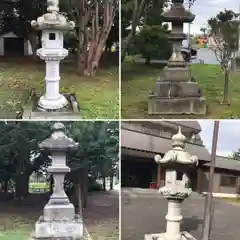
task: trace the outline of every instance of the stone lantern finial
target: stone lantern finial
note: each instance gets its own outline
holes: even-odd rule
[[[59,10],[59,0],[48,0],[47,3],[47,7],[48,5],[47,10],[49,12],[58,12]]]
[[[178,129],[178,133],[172,136],[172,146],[174,149],[181,148],[179,149],[184,149],[185,147],[186,137],[182,134],[181,130],[181,126],[179,126]]]

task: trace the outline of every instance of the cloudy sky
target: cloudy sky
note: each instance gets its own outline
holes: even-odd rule
[[[218,144],[217,147],[217,155],[225,156],[229,156],[232,152],[240,148],[240,120],[221,120],[219,126]],[[204,144],[211,154],[213,130],[214,122],[215,121],[209,120],[199,120],[198,122],[200,123],[202,130],[201,134],[200,134]]]
[[[191,26],[191,32],[192,34],[199,33],[201,27],[207,27],[207,20],[212,17],[216,16],[221,10],[224,10],[224,8],[233,10],[234,12],[238,12],[239,10],[240,1],[238,0],[197,0],[194,4],[191,9],[192,13],[196,15],[195,19],[192,25]],[[188,31],[188,25],[184,23],[184,32],[187,33]]]

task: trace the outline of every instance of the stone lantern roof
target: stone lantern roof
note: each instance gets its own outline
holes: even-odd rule
[[[191,156],[188,152],[184,151],[184,149],[186,145],[186,138],[181,132],[181,127],[179,127],[178,133],[172,136],[172,145],[173,149],[166,152],[162,159],[160,155],[156,155],[155,157],[155,161],[160,164],[167,165],[175,165],[173,166],[180,165],[178,166],[184,165],[188,167],[193,167],[198,165],[198,160],[197,156]]]
[[[59,11],[58,2],[59,1],[48,1],[48,6],[47,11],[49,11],[36,19],[38,20],[34,20],[31,22],[31,26],[36,29],[38,30],[51,29],[55,30],[66,31],[71,30],[75,28],[75,23],[72,21],[68,21],[66,17],[58,12]]]
[[[51,136],[39,144],[39,148],[42,150],[48,151],[51,152],[64,152],[68,151],[75,150],[78,148],[79,144],[72,139],[66,136],[65,133],[65,126],[61,123],[55,123],[52,127],[53,132],[52,132]]]
[[[164,21],[169,22],[176,22],[181,24],[182,23],[190,23],[195,19],[195,15],[191,13],[191,12],[185,9],[183,5],[182,5],[184,1],[182,0],[173,0],[173,5],[169,11],[163,13],[162,15],[164,19]]]

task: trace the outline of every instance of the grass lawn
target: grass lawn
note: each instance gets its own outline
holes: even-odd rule
[[[75,93],[81,109],[80,116],[83,118],[91,119],[96,118],[100,119],[105,118],[118,118],[119,111],[118,108],[118,71],[116,67],[114,67],[107,69],[99,69],[96,77],[92,78],[82,76],[77,73],[75,67],[65,64],[61,64],[61,78],[60,85],[61,87],[60,92],[73,92]],[[44,92],[45,65],[43,63],[39,64],[32,64],[29,60],[21,59],[16,59],[12,60],[1,60],[0,63],[0,118],[9,118],[14,117],[17,111],[21,111],[21,107],[26,101],[29,96],[29,90],[33,88],[38,92]]]
[[[163,68],[163,64],[152,64],[148,66],[142,63],[127,61],[122,66],[123,70],[122,71],[122,117],[135,119],[150,118],[148,114],[148,97],[150,92],[154,89],[156,80],[161,74]],[[223,98],[224,76],[221,72],[220,66],[214,65],[193,64],[191,67],[192,74],[196,79],[206,99],[207,107],[207,114],[205,118],[240,118],[240,74],[232,73],[230,77],[229,88],[229,94],[230,106],[222,105],[219,103]],[[195,118],[195,116],[177,115],[179,116],[167,116],[170,118]],[[158,117],[153,115],[153,118]],[[158,116],[160,118],[165,116]]]

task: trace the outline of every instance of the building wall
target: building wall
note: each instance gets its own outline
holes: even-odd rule
[[[216,170],[215,174],[214,172],[213,185],[213,193],[221,193],[236,194],[237,192],[238,179],[240,178],[240,173],[236,173],[230,172],[226,170],[222,169],[223,170]],[[199,186],[198,189],[199,192],[206,192],[208,191],[209,177],[209,170],[207,169],[199,169],[198,174],[199,174],[199,178],[198,178],[200,182],[198,185]],[[221,182],[221,178],[224,176],[231,177],[231,176],[236,177],[236,184],[232,186],[223,186]]]
[[[0,56],[4,56],[4,38],[17,38],[17,37],[13,32],[9,32],[0,36]],[[24,55],[31,55],[33,54],[31,46],[30,41],[26,40],[24,43]]]

